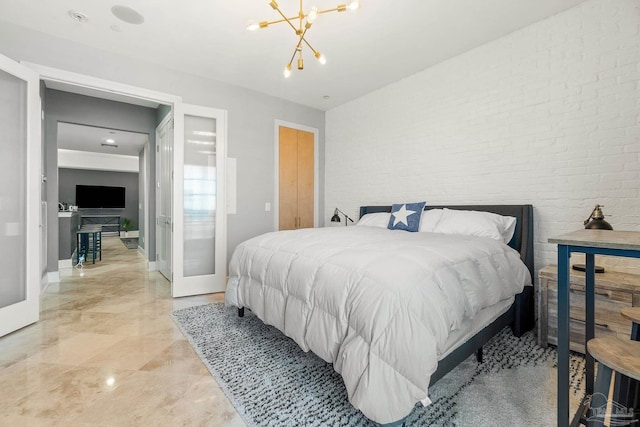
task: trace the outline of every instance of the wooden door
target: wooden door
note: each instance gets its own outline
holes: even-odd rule
[[[314,226],[314,134],[310,132],[279,126],[279,230],[288,230],[300,228],[309,228]]]
[[[297,204],[298,224],[297,228],[310,228],[314,227],[314,137],[313,133],[298,130],[298,142],[297,189]]]

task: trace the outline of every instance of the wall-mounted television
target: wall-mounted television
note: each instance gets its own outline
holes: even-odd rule
[[[82,185],[76,185],[76,203],[79,208],[125,208],[125,187],[102,186]]]

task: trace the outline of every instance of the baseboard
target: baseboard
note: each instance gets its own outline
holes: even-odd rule
[[[148,263],[148,271],[158,271],[158,269],[155,261]]]
[[[59,271],[54,271],[56,272],[48,272],[47,275],[47,279],[48,283],[58,283],[60,282],[60,278]]]
[[[61,269],[68,268],[72,268],[73,266],[73,262],[71,258],[70,259],[66,259],[60,260],[58,262],[59,271]]]
[[[46,291],[49,284],[48,280],[48,276],[46,272],[43,272],[41,276],[40,285],[40,294],[42,294]]]

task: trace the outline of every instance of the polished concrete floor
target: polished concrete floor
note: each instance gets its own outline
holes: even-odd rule
[[[222,300],[223,294],[173,299],[170,295],[170,285],[158,272],[149,272],[142,256],[135,250],[128,250],[118,238],[104,238],[102,261],[85,265],[84,269],[61,270],[61,284],[51,284],[40,298],[40,321],[0,339],[0,426],[244,426],[243,422],[170,317],[172,310]]]

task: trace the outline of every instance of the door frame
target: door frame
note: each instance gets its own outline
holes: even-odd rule
[[[318,227],[319,211],[319,129],[291,122],[276,119],[274,122],[274,163],[275,167],[274,178],[274,201],[273,205],[274,225],[274,231],[279,230],[279,143],[279,128],[280,126],[303,131],[313,133],[314,137],[314,227]]]
[[[155,229],[156,255],[154,265],[154,271],[160,272],[168,281],[172,282],[173,278],[172,274],[173,270],[172,258],[173,248],[169,244],[169,257],[163,261],[168,265],[165,265],[159,260],[161,251],[159,243],[165,241],[160,238],[161,234],[159,221],[162,204],[162,200],[158,194],[165,190],[162,188],[160,192],[158,191],[159,181],[159,175],[162,171],[162,160],[160,154],[160,134],[159,130],[164,128],[173,122],[172,114],[167,114],[160,123],[156,126],[155,133],[156,146],[155,155],[155,169],[156,173],[153,184],[155,191],[155,208],[156,218],[154,219],[156,227]],[[170,198],[172,197],[173,187],[173,179],[171,179],[168,189]],[[171,198],[169,218],[173,218],[173,198]],[[170,239],[173,238],[173,233],[169,232]],[[172,170],[173,168],[173,157],[172,159]],[[168,226],[171,227],[171,221]],[[167,223],[164,232],[166,232]]]
[[[107,93],[111,93],[139,99],[147,100],[171,106],[174,111],[176,105],[182,104],[182,97],[166,93],[154,91],[139,87],[86,75],[47,66],[26,61],[21,61],[20,63],[38,73],[40,81],[51,81],[94,90]],[[149,262],[149,271],[155,271],[155,262]],[[145,233],[145,246],[149,246],[149,235]],[[156,221],[156,218],[146,218],[145,224],[151,221]],[[147,178],[147,192],[150,191],[149,180]],[[55,244],[57,246],[58,242],[47,242],[48,245]],[[54,202],[57,207],[57,201]],[[155,241],[155,232],[153,237]],[[150,174],[150,170],[146,171]],[[49,223],[49,227],[53,226]],[[147,253],[150,253],[147,248]]]
[[[104,92],[152,101],[157,103],[171,106],[173,119],[173,166],[172,219],[171,260],[172,280],[170,280],[171,292],[174,297],[192,294],[196,294],[201,287],[192,285],[192,280],[185,281],[182,271],[179,275],[174,274],[178,269],[182,269],[183,262],[182,219],[183,205],[182,190],[183,180],[184,114],[197,114],[197,111],[213,111],[220,112],[224,117],[225,134],[223,143],[226,147],[226,111],[209,107],[192,105],[183,103],[182,97],[130,85],[23,61],[22,64],[30,68],[38,73],[40,80],[53,81]],[[222,216],[223,222],[221,233],[221,241],[225,243],[222,249],[226,261],[226,216]],[[221,211],[224,215],[225,196],[223,192],[220,199],[224,202]],[[224,173],[224,160],[219,170]],[[224,175],[219,175],[218,180],[225,180]],[[224,159],[226,154],[223,149],[222,158]],[[221,273],[226,272],[226,267]],[[175,202],[180,199],[180,203]]]

